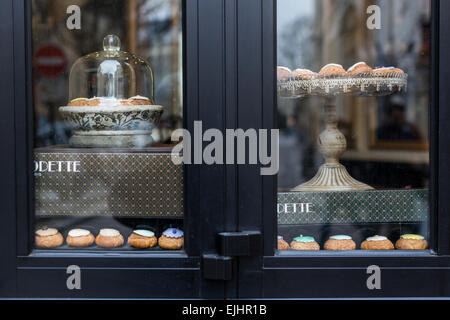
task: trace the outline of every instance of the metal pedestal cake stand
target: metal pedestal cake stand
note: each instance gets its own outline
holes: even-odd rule
[[[291,190],[293,191],[303,192],[312,191],[357,191],[372,190],[372,187],[353,178],[339,161],[340,156],[347,150],[347,143],[344,135],[339,131],[336,110],[335,98],[340,95],[373,96],[384,96],[407,90],[407,74],[394,72],[379,74],[372,72],[354,76],[344,75],[332,75],[282,79],[278,84],[278,96],[286,98],[301,98],[309,96],[324,96],[326,101],[324,105],[326,128],[320,135],[318,141],[319,151],[326,160],[315,176],[309,181]]]

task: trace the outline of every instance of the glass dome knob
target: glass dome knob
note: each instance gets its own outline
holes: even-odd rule
[[[103,40],[103,47],[105,51],[120,51],[121,43],[119,37],[118,37],[114,35],[107,35]]]

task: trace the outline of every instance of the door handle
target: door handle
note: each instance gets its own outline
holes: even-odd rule
[[[244,231],[242,232],[223,232],[218,234],[219,243],[218,254],[205,254],[202,258],[202,269],[204,278],[210,280],[217,280],[228,281],[232,279],[233,262],[235,257],[254,256],[261,255],[262,251],[262,236],[260,231]]]

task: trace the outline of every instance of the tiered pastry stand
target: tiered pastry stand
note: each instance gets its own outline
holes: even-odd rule
[[[310,96],[321,96],[325,98],[324,109],[326,128],[320,135],[318,141],[319,151],[326,160],[315,176],[309,181],[291,190],[300,192],[315,191],[357,191],[372,190],[372,187],[353,178],[339,161],[340,156],[347,150],[347,143],[344,135],[339,131],[336,110],[336,97],[341,95],[370,96],[384,96],[407,90],[407,74],[403,73],[392,72],[381,74],[372,72],[353,76],[345,75],[329,75],[325,76],[319,75],[303,77],[293,77],[282,79],[278,82],[278,96],[285,98],[302,98]]]

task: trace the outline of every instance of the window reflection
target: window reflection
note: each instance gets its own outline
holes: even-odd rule
[[[35,215],[34,247],[38,249],[105,251],[103,250],[136,251],[181,250],[184,246],[183,222],[184,218],[183,167],[175,165],[171,160],[170,134],[173,130],[182,127],[183,101],[181,0],[32,0],[33,90],[34,107]],[[70,71],[76,60],[89,54],[103,50],[103,39],[105,38],[106,51],[126,51],[119,53],[111,53],[111,58],[95,54],[81,62],[73,74],[75,80],[69,85]],[[66,21],[70,15],[66,9],[74,5],[80,7],[81,29],[68,29]],[[91,108],[85,117],[69,117],[84,113],[85,108]],[[62,114],[65,110],[69,115],[67,121],[63,121]],[[157,119],[162,110],[163,114],[158,126]],[[69,111],[59,108],[68,105]],[[147,66],[147,61],[151,66],[154,75]]]
[[[137,54],[151,63],[155,77],[155,99],[158,104],[165,106],[165,111],[158,131],[153,133],[160,142],[169,142],[171,131],[182,126],[182,89],[181,4],[180,0],[127,0],[106,0],[102,1],[84,0],[64,1],[32,0],[33,53],[33,85],[36,129],[35,142],[36,147],[67,144],[70,137],[70,131],[58,112],[59,107],[67,104],[68,90],[69,86],[68,81],[70,68],[77,58],[102,49],[97,46],[107,34],[116,34],[122,41],[123,50]],[[81,30],[69,30],[66,26],[66,20],[69,16],[66,12],[68,5],[78,5],[81,10]]]
[[[298,76],[283,76],[287,69],[278,70],[278,126],[280,130],[280,168],[278,178],[278,233],[285,241],[278,240],[285,250],[286,243],[295,248],[318,247],[310,245],[309,241],[317,242],[322,250],[329,239],[337,243],[351,237],[359,250],[366,239],[373,244],[386,239],[393,243],[385,246],[390,249],[403,235],[408,242],[421,242],[416,249],[423,248],[424,242],[409,233],[429,238],[429,216],[428,195],[429,173],[430,52],[430,30],[431,0],[303,0],[278,0],[277,5],[277,44],[278,66],[290,69],[308,69],[317,73],[324,66],[331,63],[344,65],[344,70],[358,62],[363,61],[372,68],[393,66],[401,69],[408,74],[407,89],[387,96],[363,96],[344,94],[333,97],[339,131],[343,133],[347,142],[347,150],[339,159],[352,177],[373,187],[376,191],[328,191],[324,190],[293,192],[293,188],[312,179],[324,162],[318,146],[319,136],[324,129],[327,116],[324,111],[325,99],[321,94],[286,97],[290,91],[295,92],[302,83]],[[380,10],[380,29],[367,28],[368,7],[374,5]],[[301,206],[310,206],[310,212],[295,210]],[[369,245],[372,250],[378,246]]]
[[[300,7],[297,1],[281,0],[278,5],[278,65],[294,69],[302,67],[317,71],[327,63],[342,63],[346,68],[361,60],[372,66],[397,66],[408,72],[408,92],[380,98],[343,97],[338,99],[337,105],[340,129],[346,137],[349,151],[341,158],[354,177],[377,187],[426,187],[428,183],[429,116],[430,38],[430,0],[406,1],[402,0],[394,1],[349,1],[305,0]],[[300,100],[279,100],[278,105],[279,128],[281,129],[280,144],[281,161],[279,179],[279,190],[287,190],[312,178],[323,161],[316,148],[317,137],[322,129],[320,98],[314,97]],[[366,28],[366,7],[377,4],[385,14],[381,15],[382,29],[374,32]],[[380,180],[386,171],[396,174],[394,178]],[[293,151],[288,146],[302,145]],[[382,161],[367,161],[375,157]]]

